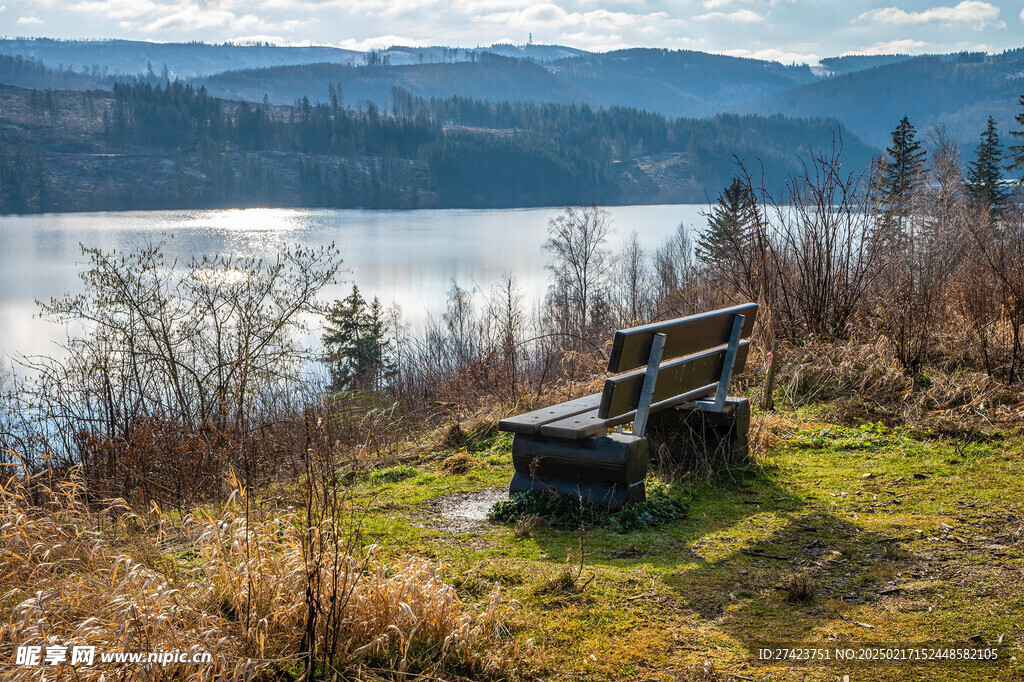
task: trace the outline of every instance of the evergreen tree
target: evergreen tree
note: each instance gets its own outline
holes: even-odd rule
[[[725,269],[732,263],[734,254],[741,251],[746,240],[751,218],[748,193],[741,178],[734,177],[718,196],[717,204],[708,215],[708,229],[697,238],[696,255],[703,263],[717,270]]]
[[[385,382],[394,370],[390,357],[390,340],[386,339],[382,307],[377,297],[369,305],[354,285],[351,294],[342,300],[334,302],[327,312],[325,330],[322,338],[325,348],[325,359],[331,375],[331,389],[336,391],[351,390],[377,391],[383,388]]]
[[[1000,142],[995,120],[990,115],[986,130],[982,133],[981,140],[976,150],[976,159],[969,164],[967,178],[968,191],[976,205],[983,206],[994,214],[998,212],[1006,194],[1001,185],[1001,169],[1000,164],[1002,157]]]
[[[1005,169],[1011,172],[1024,172],[1024,130],[1014,130],[1009,132],[1014,138],[1020,140],[1020,144],[1014,145],[1010,145],[1008,149],[1011,162]],[[1021,108],[1021,112],[1016,115],[1015,119],[1019,125],[1024,126],[1024,94],[1019,97],[1019,104]],[[1016,184],[1019,186],[1024,186],[1024,174],[1018,179]]]
[[[879,206],[887,222],[895,221],[899,226],[912,212],[914,191],[918,188],[925,162],[925,153],[919,141],[915,140],[916,130],[905,115],[892,134],[893,145],[886,150],[886,156],[882,159],[877,184]]]

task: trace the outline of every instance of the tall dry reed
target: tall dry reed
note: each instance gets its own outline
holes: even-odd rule
[[[13,666],[17,646],[95,646],[98,652],[210,652],[213,661],[206,664],[107,664],[77,665],[72,677],[80,679],[248,679],[290,671],[324,678],[419,672],[458,670],[484,677],[501,669],[502,608],[497,587],[480,609],[467,604],[441,578],[437,567],[416,556],[385,562],[373,548],[334,557],[310,556],[302,534],[328,536],[316,546],[339,546],[332,536],[344,531],[330,526],[304,529],[303,513],[291,508],[254,519],[242,488],[237,488],[229,504],[214,511],[196,511],[177,521],[158,509],[140,515],[118,500],[95,512],[86,505],[82,481],[76,473],[63,480],[48,480],[49,472],[26,478],[12,470],[0,486],[0,597],[4,626],[0,641],[0,660],[5,661],[4,680],[39,680],[41,667]],[[311,638],[305,638],[311,598],[317,617]],[[329,660],[318,652],[333,651]]]

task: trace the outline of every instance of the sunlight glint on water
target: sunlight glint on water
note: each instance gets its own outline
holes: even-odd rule
[[[64,327],[37,318],[35,300],[83,291],[78,275],[84,261],[78,244],[110,250],[128,250],[164,239],[168,260],[218,254],[271,258],[283,244],[313,246],[335,243],[344,261],[343,281],[324,293],[328,299],[344,297],[355,282],[368,298],[379,297],[384,305],[399,303],[405,318],[416,329],[430,317],[440,317],[451,281],[484,294],[508,271],[515,275],[529,307],[541,299],[547,283],[543,246],[549,220],[563,212],[558,208],[483,210],[472,209],[393,211],[267,208],[190,211],[152,211],[0,217],[0,355],[55,353],[54,341],[65,339]],[[608,207],[612,217],[611,248],[616,248],[636,229],[645,248],[652,250],[668,237],[680,223],[697,226],[704,224],[698,205]]]

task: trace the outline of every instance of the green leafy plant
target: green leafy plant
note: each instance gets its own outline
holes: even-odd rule
[[[686,504],[657,488],[645,501],[628,504],[618,512],[610,512],[603,506],[574,497],[536,491],[523,491],[513,494],[509,500],[495,503],[489,513],[489,518],[495,522],[516,523],[535,517],[553,527],[576,528],[583,526],[611,526],[616,532],[627,533],[649,527],[662,525],[684,517],[689,509]]]

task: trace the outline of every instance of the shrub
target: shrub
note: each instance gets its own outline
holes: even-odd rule
[[[531,491],[521,491],[512,495],[508,501],[500,501],[494,504],[489,513],[489,518],[494,521],[511,523],[535,523],[532,519],[540,519],[554,527],[575,528],[586,526],[612,526],[616,532],[625,533],[665,524],[684,517],[689,508],[685,504],[658,488],[644,501],[627,504],[624,508],[616,512],[609,512],[605,507],[574,497]]]

